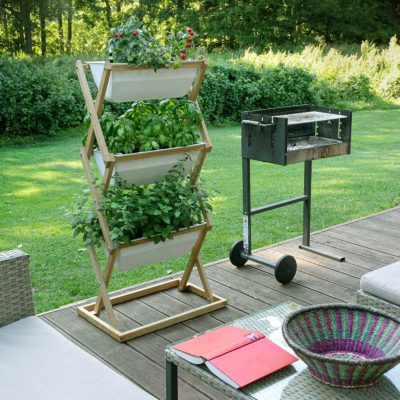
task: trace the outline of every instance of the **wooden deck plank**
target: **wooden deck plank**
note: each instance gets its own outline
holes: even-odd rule
[[[333,286],[321,279],[297,272],[296,276],[290,285],[282,285],[275,280],[272,269],[251,262],[240,268],[230,267],[232,274],[241,276],[231,280],[230,284],[235,284],[235,289],[247,292],[253,292],[257,293],[261,292],[260,296],[272,298],[272,304],[276,304],[282,302],[282,298],[287,299],[284,301],[292,301],[305,304],[328,303],[336,302],[340,300],[344,302],[345,299],[352,300],[355,292],[349,289],[337,286],[327,291],[328,286]],[[251,285],[245,285],[245,279],[252,281]],[[264,283],[261,286],[260,282]],[[264,284],[269,286],[263,286]]]
[[[346,262],[339,262],[299,249],[300,238],[297,238],[254,251],[258,255],[276,260],[284,254],[292,254],[298,262],[298,272],[292,283],[283,286],[275,280],[272,269],[249,262],[244,267],[236,268],[226,260],[221,260],[206,266],[212,290],[229,301],[228,307],[129,341],[122,344],[117,342],[77,315],[74,309],[76,304],[41,316],[78,344],[158,398],[165,399],[165,379],[164,348],[169,344],[276,304],[289,300],[304,304],[314,304],[354,300],[360,277],[365,273],[400,259],[400,207],[379,214],[325,229],[312,235],[312,245],[346,257]],[[130,328],[156,320],[160,318],[204,304],[205,300],[191,294],[173,289],[116,306],[116,317],[121,326]],[[180,399],[196,400],[228,399],[187,373],[180,372],[179,385]],[[191,279],[197,285],[202,284],[195,270]]]
[[[304,250],[299,249],[298,245],[292,246],[284,244],[274,249],[282,254],[289,254],[295,257],[297,261],[302,260],[311,263],[320,267],[340,272],[341,274],[348,275],[355,278],[360,278],[364,274],[371,270],[357,265],[350,263],[347,259],[345,263],[336,261],[325,257],[314,254]]]
[[[324,236],[341,240],[354,244],[362,248],[367,248],[378,251],[385,254],[399,258],[400,256],[400,247],[397,242],[397,247],[394,243],[382,242],[379,240],[380,234],[376,234],[375,238],[361,234],[357,234],[358,231],[354,231],[350,237],[347,232],[337,231],[333,231],[322,235]]]
[[[368,237],[376,237],[376,235],[379,235],[379,241],[387,243],[391,243],[396,242],[399,235],[399,230],[392,227],[393,226],[385,225],[380,221],[377,223],[375,222],[379,220],[374,220],[372,221],[365,221],[362,225],[357,223],[356,223],[351,227],[355,233],[359,230]],[[351,229],[347,232],[351,232]],[[346,227],[340,227],[343,228],[348,228]]]
[[[343,274],[338,268],[335,270],[330,269],[323,266],[300,259],[297,259],[297,272],[296,277],[303,279],[307,279],[307,275],[311,275],[324,281],[330,282],[330,286],[335,285],[343,286],[350,289],[357,290],[359,286],[359,281],[357,278],[347,275]],[[278,259],[283,256],[281,255],[288,254],[284,251],[279,251],[275,249],[270,249],[259,254],[267,257],[271,257],[271,255],[274,259]],[[344,263],[337,262],[337,264],[342,264]]]
[[[272,305],[286,301],[293,301],[305,304],[311,304],[315,302],[320,302],[330,303],[338,301],[339,297],[330,296],[317,289],[324,281],[311,277],[314,282],[314,290],[303,285],[304,275],[296,275],[294,281],[289,285],[282,285],[275,280],[272,269],[250,262],[245,266],[238,268],[227,265],[221,265],[221,268],[233,275],[229,279],[229,283],[230,287],[237,291],[253,296]],[[354,292],[350,291],[346,292],[343,288],[339,288],[340,296],[349,296]],[[218,271],[212,276],[220,278],[225,275]]]
[[[381,260],[374,258],[367,257],[361,254],[354,253],[354,247],[350,245],[348,251],[342,248],[346,246],[336,247],[332,247],[330,243],[328,244],[325,239],[325,243],[317,238],[312,237],[311,244],[314,247],[316,247],[325,251],[333,252],[337,255],[345,256],[346,261],[366,268],[372,270],[388,264],[387,260]],[[320,238],[323,236],[321,234]],[[360,251],[357,252],[360,253]]]
[[[110,364],[118,371],[158,398],[165,398],[165,373],[164,369],[127,345],[119,343],[93,326],[77,316],[76,312],[71,308],[67,308],[55,313],[47,314],[45,318],[51,322],[68,335],[70,335],[85,348],[87,348],[105,362]],[[206,399],[207,397],[199,393],[194,392],[193,387],[181,380],[179,384],[181,389],[182,399],[190,398],[194,400],[199,399]]]
[[[340,254],[340,250],[342,249],[346,250],[351,253],[372,259],[372,260],[384,262],[385,264],[393,262],[396,260],[396,256],[391,255],[369,248],[365,247],[361,247],[355,244],[342,240],[334,238],[329,237],[323,234],[319,234],[313,237],[314,243],[320,243],[328,246],[332,248],[336,252],[334,253]]]
[[[386,252],[389,254],[399,255],[400,250],[398,240],[398,231],[379,225],[378,226],[374,224],[369,225],[365,224],[361,225],[355,224],[352,227],[348,226],[340,227],[335,229],[335,230],[324,232],[324,235],[332,236],[336,235],[347,236],[350,240],[352,235],[358,239],[362,239],[366,238],[371,239],[369,243],[374,244],[378,244],[378,246],[386,246]],[[358,244],[365,246],[367,242],[363,241]],[[394,250],[397,253],[393,253]]]

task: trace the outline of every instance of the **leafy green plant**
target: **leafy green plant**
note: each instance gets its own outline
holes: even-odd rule
[[[134,17],[130,17],[126,22],[116,27],[111,29],[111,37],[108,44],[113,56],[113,61],[126,63],[137,66],[147,66],[155,69],[162,68],[167,68],[171,63],[175,63],[175,67],[179,67],[180,62],[195,56],[195,48],[194,39],[196,35],[192,28],[187,28],[186,32],[180,31],[176,33],[170,33],[163,42],[156,39],[143,24]]]
[[[101,116],[100,121],[108,148],[112,153],[127,153],[148,151],[181,146],[187,146],[192,144],[199,140],[199,135],[197,131],[198,124],[201,120],[201,115],[195,103],[189,100],[183,99],[166,99],[158,102],[150,101],[140,101],[133,103],[132,107],[119,117],[112,113],[106,112]]]
[[[135,185],[127,186],[117,178],[116,185],[109,188],[105,193],[99,208],[109,224],[111,237],[117,247],[122,243],[128,243],[134,239],[144,237],[153,239],[155,243],[173,238],[173,232],[180,229],[204,222],[204,213],[212,208],[208,202],[209,195],[191,182],[190,178],[185,176],[183,164],[179,163],[162,179],[154,184],[139,186]],[[102,237],[100,226],[95,212],[94,205],[89,203],[87,195],[79,198],[73,210],[67,213],[70,217],[74,236],[81,234],[85,243],[99,244]]]

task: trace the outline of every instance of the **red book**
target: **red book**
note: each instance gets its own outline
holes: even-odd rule
[[[190,362],[200,364],[204,362],[211,372],[227,383],[235,388],[243,387],[276,371],[297,361],[297,358],[266,338],[265,335],[258,331],[252,331],[240,328],[230,326],[226,326],[204,334],[179,344],[172,347],[178,355]]]

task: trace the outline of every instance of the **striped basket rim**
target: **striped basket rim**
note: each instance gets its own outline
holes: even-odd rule
[[[303,347],[298,345],[292,340],[288,331],[288,325],[293,319],[302,314],[305,314],[309,312],[324,309],[332,309],[339,308],[349,310],[354,310],[365,311],[385,317],[400,325],[400,319],[390,314],[372,307],[364,306],[357,304],[353,304],[334,303],[330,304],[326,304],[307,306],[291,313],[285,319],[282,326],[282,333],[289,346],[296,351],[309,357],[328,362],[336,362],[342,364],[355,366],[366,365],[386,364],[389,362],[393,362],[400,361],[400,352],[398,355],[390,356],[378,359],[354,360],[349,360],[340,358],[333,356],[327,356],[312,352]]]

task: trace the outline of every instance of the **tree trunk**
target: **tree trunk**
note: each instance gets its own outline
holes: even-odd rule
[[[6,46],[9,51],[10,45],[9,33],[8,24],[8,18],[7,13],[5,9],[3,9],[3,28],[5,40]]]
[[[47,42],[46,23],[46,19],[48,11],[47,6],[48,8],[48,5],[47,0],[41,0],[39,3],[39,13],[40,27],[41,49],[41,54],[44,58],[46,56],[47,48]]]
[[[71,54],[72,46],[72,29],[73,13],[72,0],[69,0],[68,3],[68,8],[67,23],[68,27],[67,32],[67,53],[70,54]]]
[[[119,14],[120,13],[122,8],[122,3],[121,5],[122,1],[120,0],[116,0],[116,10]]]
[[[63,18],[61,6],[59,3],[57,12],[58,24],[59,44],[59,50],[61,54],[64,53],[64,43],[63,24]]]
[[[108,28],[110,29],[112,28],[112,24],[111,9],[110,2],[109,0],[105,0],[105,4],[106,20]]]
[[[182,15],[184,10],[184,0],[177,0],[176,5],[177,3],[177,13],[179,19]]]
[[[23,25],[21,20],[19,19],[15,22],[17,23],[19,40],[19,49],[17,50],[22,50],[22,52],[25,48],[25,41]]]
[[[30,0],[26,0],[21,3],[21,13],[22,27],[24,38],[24,44],[23,51],[27,54],[32,54],[33,51],[32,46],[32,23],[31,19],[32,3]]]
[[[392,0],[392,11],[394,19],[398,21],[400,20],[400,0]]]

